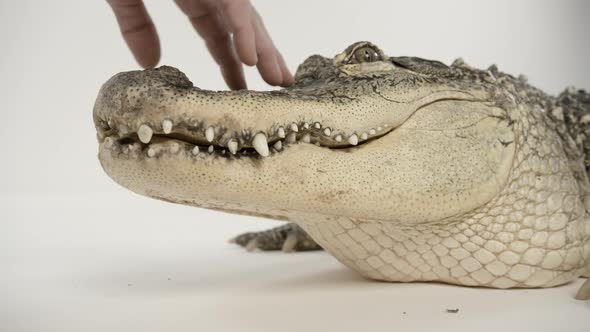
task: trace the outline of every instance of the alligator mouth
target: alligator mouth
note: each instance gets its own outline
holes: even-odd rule
[[[240,132],[232,132],[222,126],[205,126],[203,122],[182,120],[173,121],[168,118],[158,125],[142,123],[134,130],[130,130],[132,124],[116,123],[109,121],[97,120],[96,126],[98,140],[106,148],[125,154],[142,154],[150,158],[157,157],[167,154],[181,154],[204,157],[209,156],[231,158],[247,157],[252,158],[262,158],[281,153],[294,144],[310,144],[319,147],[339,151],[347,151],[361,146],[390,132],[393,128],[387,124],[382,125],[361,133],[353,133],[349,134],[323,126],[318,122],[300,122],[274,126],[269,130],[264,131],[244,130]]]

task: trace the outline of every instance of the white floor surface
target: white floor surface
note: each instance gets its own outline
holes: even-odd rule
[[[2,196],[0,232],[0,332],[39,331],[287,331],[538,331],[590,331],[590,302],[576,301],[573,297],[583,280],[562,287],[533,290],[498,290],[467,288],[438,284],[400,284],[375,282],[363,279],[324,252],[287,254],[258,252],[249,253],[225,241],[239,232],[273,226],[274,222],[254,218],[238,217],[150,200],[121,190],[121,193],[87,196]],[[448,313],[446,309],[459,309],[458,313]]]

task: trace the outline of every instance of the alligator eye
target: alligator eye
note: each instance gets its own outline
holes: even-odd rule
[[[350,63],[365,63],[370,62],[381,61],[381,58],[376,50],[371,47],[367,46],[359,48],[358,49],[354,51],[353,55],[350,60]]]

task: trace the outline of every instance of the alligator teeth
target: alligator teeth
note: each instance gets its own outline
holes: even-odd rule
[[[303,123],[302,127],[305,129],[309,129],[309,124],[307,123]]]
[[[150,158],[155,156],[156,152],[154,149],[150,148],[147,151],[148,158],[149,156]]]
[[[280,138],[285,138],[285,131],[283,127],[279,127],[277,130],[277,136]]]
[[[129,129],[127,125],[123,124],[120,124],[118,127],[118,131],[121,136],[127,135],[129,133]]]
[[[205,132],[205,136],[208,142],[212,142],[214,138],[215,132],[213,127],[208,127]]]
[[[266,135],[262,133],[257,133],[254,137],[252,141],[252,144],[255,150],[263,157],[267,157],[269,154],[268,144],[267,140]]]
[[[170,145],[170,151],[173,153],[177,153],[180,149],[180,147],[178,143],[174,142]]]
[[[173,124],[171,120],[167,119],[165,119],[162,123],[163,132],[166,134],[170,134],[172,130],[173,126]]]
[[[310,143],[311,139],[310,135],[311,134],[307,133],[302,137],[302,141],[305,143]]]
[[[191,151],[191,152],[193,155],[197,155],[199,152],[199,148],[198,146],[194,146],[194,147]]]
[[[291,144],[296,142],[296,134],[293,132],[292,132],[286,137],[285,142]]]
[[[211,153],[215,152],[214,151],[214,147],[215,146],[211,145],[208,147],[208,152]]]
[[[282,143],[281,141],[278,141],[273,145],[274,149],[277,149],[275,150],[280,151],[282,148]]]
[[[336,143],[337,142],[341,142],[342,140],[342,136],[341,135],[337,135],[335,138]]]
[[[316,129],[320,129],[321,128],[321,124],[319,122],[315,122],[314,124],[314,128]]]
[[[293,123],[290,127],[291,131],[296,132],[298,132],[298,128],[297,124]]]
[[[382,128],[380,125],[377,129],[377,131],[381,131],[382,129]]]
[[[151,127],[147,125],[143,124],[139,127],[137,134],[141,142],[145,143],[143,144],[148,144],[151,140],[153,133],[153,131]]]
[[[375,135],[376,133],[375,129],[370,129],[369,132],[370,135]]]
[[[104,146],[107,148],[109,148],[113,146],[113,138],[111,137],[106,137],[104,141]]]
[[[358,144],[358,136],[355,134],[354,134],[350,136],[348,140],[349,143],[354,146]]]
[[[360,137],[361,140],[366,140],[368,138],[368,134],[366,133],[362,133]]]
[[[325,134],[323,135],[330,136],[331,134],[331,129],[329,128],[325,128],[323,132]]]
[[[227,144],[228,149],[230,152],[231,153],[235,155],[238,149],[238,142],[234,139],[230,139]]]

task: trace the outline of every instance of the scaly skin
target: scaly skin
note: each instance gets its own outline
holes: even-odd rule
[[[102,87],[93,112],[100,144],[99,157],[105,171],[118,183],[138,193],[163,200],[230,212],[288,220],[300,226],[312,239],[346,265],[369,278],[391,281],[436,281],[462,285],[502,288],[525,287],[548,287],[563,284],[587,273],[590,259],[590,208],[587,139],[590,135],[590,97],[586,92],[568,89],[556,99],[527,84],[525,80],[499,72],[494,65],[487,70],[473,69],[459,60],[449,67],[435,61],[404,57],[388,57],[374,45],[360,41],[332,59],[312,55],[298,69],[294,87],[272,92],[215,92],[198,89],[179,71],[170,67],[117,74]],[[297,248],[296,238],[305,239],[308,250],[315,247],[298,228],[289,227],[267,234],[265,246],[272,250],[284,246],[291,250]],[[577,298],[588,299],[590,286],[587,281]]]

